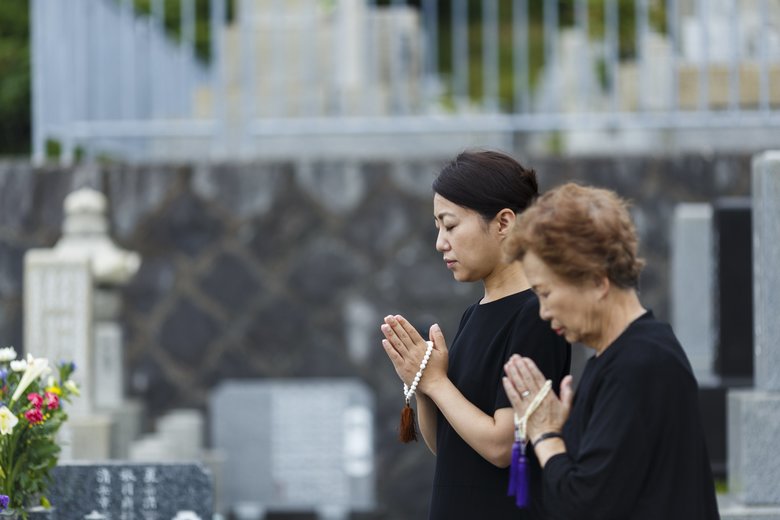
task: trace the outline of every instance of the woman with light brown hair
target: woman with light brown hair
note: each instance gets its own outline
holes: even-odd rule
[[[509,257],[520,259],[529,283],[540,300],[540,317],[569,342],[580,342],[596,350],[588,361],[574,396],[571,375],[562,381],[559,397],[550,391],[542,400],[546,379],[531,359],[514,355],[505,366],[504,387],[517,415],[526,418],[526,436],[543,469],[544,502],[549,519],[708,519],[719,518],[711,472],[700,419],[697,384],[688,361],[670,326],[657,320],[639,301],[637,287],[643,261],[637,256],[638,240],[625,202],[611,191],[567,184],[546,193],[519,217],[512,239],[505,246]]]

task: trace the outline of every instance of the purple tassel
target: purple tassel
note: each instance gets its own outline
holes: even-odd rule
[[[524,508],[529,505],[528,494],[528,478],[525,453],[525,443],[517,441],[513,443],[508,495],[516,497],[516,503],[519,508]]]
[[[518,442],[514,442],[512,450],[510,469],[509,481],[508,492],[508,496],[514,496],[514,489],[516,484],[517,478],[517,472],[518,468],[515,462],[519,455],[519,450],[520,450]]]

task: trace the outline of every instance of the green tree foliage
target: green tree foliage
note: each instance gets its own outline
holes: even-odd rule
[[[210,60],[210,0],[194,0],[195,10],[195,35],[194,35],[196,54],[201,60],[206,61]],[[167,31],[170,35],[178,40],[182,37],[181,31],[182,15],[182,0],[167,0],[163,1],[164,9],[164,23]],[[152,0],[134,0],[135,9],[137,14],[147,16],[151,14],[152,8]],[[232,21],[236,6],[235,0],[226,0],[225,4],[227,13],[227,19]]]
[[[29,0],[1,0],[0,5],[0,155],[20,155],[29,153],[31,130],[31,99],[30,88],[31,82],[29,32]]]

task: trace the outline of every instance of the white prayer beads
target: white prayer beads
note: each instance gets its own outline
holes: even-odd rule
[[[409,403],[411,398],[414,394],[422,376],[423,372],[426,367],[431,355],[433,347],[433,341],[427,341],[427,349],[422,361],[421,361],[419,369],[410,387],[404,384],[403,389],[406,402]]]

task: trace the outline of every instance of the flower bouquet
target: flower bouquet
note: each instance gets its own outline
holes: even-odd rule
[[[69,378],[75,368],[74,363],[63,362],[53,371],[46,359],[29,356],[17,360],[17,353],[12,347],[0,348],[0,512],[7,509],[19,511],[22,518],[27,518],[25,508],[36,505],[32,501],[37,499],[43,507],[50,507],[45,495],[51,476],[51,470],[56,466],[60,449],[56,439],[57,433],[67,417],[62,405],[62,401],[69,402],[72,395],[79,395],[78,386]]]

